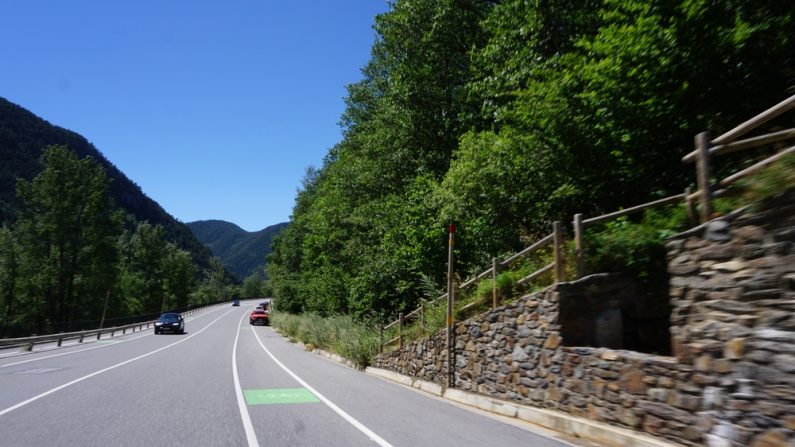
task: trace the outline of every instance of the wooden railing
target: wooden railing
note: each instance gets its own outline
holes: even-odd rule
[[[712,199],[728,193],[728,189],[739,180],[754,174],[788,154],[795,153],[795,146],[790,146],[765,159],[758,162],[715,183],[710,179],[711,157],[733,153],[739,151],[795,139],[795,128],[777,131],[741,140],[737,139],[786,112],[795,108],[795,94],[785,100],[710,141],[708,132],[702,132],[695,136],[695,150],[681,158],[684,163],[696,162],[696,176],[698,189],[694,192],[690,186],[682,193],[606,214],[585,219],[582,214],[575,214],[572,224],[574,232],[577,280],[585,275],[584,258],[584,231],[586,226],[600,224],[625,216],[641,212],[650,208],[683,202],[693,225],[697,215],[701,224],[712,218]],[[496,278],[500,270],[509,267],[513,262],[534,252],[552,243],[554,256],[553,262],[517,281],[517,284],[524,284],[555,269],[555,283],[562,281],[564,268],[561,252],[562,235],[560,222],[554,222],[553,232],[519,252],[500,262],[493,258],[491,268],[465,281],[458,287],[453,287],[453,298],[458,290],[465,289],[488,277],[492,278],[492,307],[496,308],[499,304]],[[397,343],[402,349],[404,340],[404,329],[407,322],[415,318],[420,320],[420,332],[424,331],[425,310],[428,305],[447,298],[445,294],[429,302],[422,301],[420,307],[406,314],[400,313],[399,318],[381,328],[381,353],[385,346]],[[398,325],[398,336],[384,341],[384,332]],[[473,302],[459,310],[466,310],[481,303]],[[696,201],[698,201],[698,214],[696,210]]]

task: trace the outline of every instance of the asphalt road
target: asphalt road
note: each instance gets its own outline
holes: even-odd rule
[[[309,353],[288,342],[269,327],[250,327],[247,316],[255,303],[244,301],[240,307],[218,307],[187,319],[185,335],[154,335],[151,330],[99,341],[19,355],[0,354],[0,446],[14,446],[318,446],[567,446],[571,444],[531,425],[473,411],[426,394],[376,378]]]

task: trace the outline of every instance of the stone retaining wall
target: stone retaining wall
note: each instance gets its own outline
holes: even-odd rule
[[[599,274],[573,283],[561,283],[455,325],[455,388],[557,411],[636,430],[687,445],[734,446],[795,446],[795,220],[795,191],[769,201],[763,210],[713,222],[706,230],[682,235],[668,242],[672,313],[671,328],[675,358],[604,348],[564,346],[559,315],[562,301],[576,300],[581,291],[597,289],[609,278]],[[386,353],[376,359],[375,366],[445,385],[446,372],[445,336],[444,331],[406,346],[403,350]]]

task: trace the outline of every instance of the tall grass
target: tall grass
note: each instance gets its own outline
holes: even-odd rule
[[[370,365],[379,348],[379,339],[378,330],[372,326],[355,320],[349,316],[337,316],[325,317],[315,314],[308,314],[296,315],[283,312],[273,312],[271,316],[271,324],[289,338],[319,348],[336,353],[351,361],[359,368],[364,368]]]

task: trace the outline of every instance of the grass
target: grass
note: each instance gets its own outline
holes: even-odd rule
[[[297,315],[276,311],[271,314],[271,324],[290,339],[299,341],[311,348],[315,347],[336,353],[351,361],[359,368],[364,368],[370,365],[379,348],[379,341],[378,330],[370,325],[355,321],[351,316],[335,316],[325,317],[315,314],[307,314]]]

